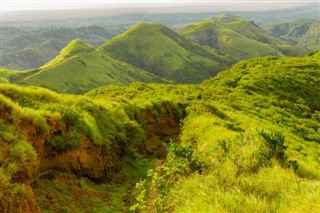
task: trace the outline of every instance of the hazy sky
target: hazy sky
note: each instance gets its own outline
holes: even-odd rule
[[[303,0],[305,1],[297,0],[260,0],[262,1],[254,0],[204,0],[197,1],[193,0],[147,0],[125,0],[127,1],[119,0],[94,0],[90,1],[86,0],[0,0],[1,2],[2,12],[16,11],[33,10],[79,9],[92,8],[107,8],[140,7],[170,7],[200,5],[205,5],[212,6],[216,10],[234,11],[245,10],[258,10],[256,11],[275,9],[283,9],[301,6],[305,4],[317,2],[319,3],[320,0]]]

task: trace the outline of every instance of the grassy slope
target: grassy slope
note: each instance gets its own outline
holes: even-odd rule
[[[166,79],[182,83],[193,83],[200,82],[205,79],[212,76],[232,62],[229,57],[217,51],[212,50],[208,51],[197,45],[192,43],[163,25],[157,24],[150,24],[142,23],[135,26],[128,31],[112,39],[103,45],[101,48],[105,49],[111,53],[113,57],[121,59],[142,69],[146,70]]]
[[[202,86],[205,91],[202,97],[207,104],[198,110],[203,112],[197,113],[186,120],[181,139],[183,143],[189,144],[195,141],[198,152],[191,159],[205,157],[210,169],[202,175],[195,173],[187,178],[177,182],[165,197],[166,201],[172,200],[170,211],[177,212],[195,211],[206,212],[231,212],[235,211],[248,212],[278,211],[285,212],[300,212],[319,211],[320,180],[318,152],[320,142],[319,125],[319,105],[320,101],[318,94],[320,82],[319,57],[273,59],[268,58],[245,61],[238,64],[229,70],[206,82]],[[280,157],[272,157],[268,160],[261,155],[266,139],[261,136],[261,131],[271,132],[271,139],[276,140],[277,136],[272,133],[279,131],[285,136],[285,144],[288,148],[284,148],[287,159],[298,162],[298,167],[293,169],[285,165]]]
[[[137,151],[135,147],[143,147],[145,132],[141,128],[144,119],[138,124],[140,109],[150,109],[160,122],[163,116],[159,112],[159,103],[174,103],[173,106],[186,108],[185,112],[175,112],[185,116],[182,122],[181,143],[168,145],[169,153],[160,173],[149,173],[158,191],[154,208],[161,212],[231,212],[235,211],[252,212],[280,211],[285,212],[297,211],[301,212],[320,211],[320,193],[320,164],[319,160],[320,128],[320,101],[319,97],[320,73],[319,53],[305,57],[289,58],[267,57],[243,61],[199,85],[165,85],[134,83],[128,87],[110,86],[94,89],[84,96],[60,95],[45,89],[16,86],[7,84],[0,84],[0,132],[1,172],[0,197],[12,203],[28,198],[23,192],[24,183],[14,184],[14,177],[22,168],[35,166],[36,154],[31,146],[35,134],[39,134],[40,138],[47,137],[46,144],[63,149],[79,149],[79,137],[87,137],[94,143],[108,147],[121,141],[125,146],[124,154],[129,157],[131,164],[134,158],[143,167],[150,167],[133,157]],[[46,211],[51,205],[62,210],[70,210],[89,209],[92,203],[97,203],[97,210],[120,211],[136,199],[135,211],[148,209],[148,187],[140,182],[131,197],[118,188],[128,189],[125,182],[117,188],[112,185],[96,186],[92,183],[80,179],[70,180],[62,177],[62,183],[58,178],[53,180],[63,184],[56,185],[49,183],[46,188],[46,181],[40,181],[38,201]],[[59,138],[51,133],[52,128],[49,123],[68,123],[65,140],[49,140]],[[81,206],[70,196],[73,189],[91,194],[91,203],[81,199]],[[111,202],[102,202],[99,193],[108,190]],[[55,197],[69,200],[66,202],[56,199],[50,201],[45,197],[50,189]],[[67,182],[63,180],[73,181],[68,190],[64,190]],[[121,204],[113,206],[115,200],[119,200]],[[132,200],[126,204],[122,203],[123,199]],[[173,113],[169,107],[167,114]],[[25,131],[30,131],[28,138]],[[30,125],[31,130],[25,126]]]
[[[158,100],[176,101],[183,104],[188,103],[187,116],[183,121],[182,131],[180,139],[182,145],[177,147],[171,145],[166,163],[162,167],[161,176],[154,174],[153,180],[159,191],[159,195],[155,200],[155,206],[159,212],[257,212],[272,211],[293,212],[319,211],[320,180],[318,152],[320,143],[319,124],[320,99],[318,94],[320,82],[320,72],[319,53],[312,56],[297,58],[282,58],[268,57],[243,61],[200,85],[186,86],[133,84],[129,87],[108,87],[96,89],[87,93],[88,96],[102,100],[107,99],[142,104],[148,100]],[[267,145],[271,140],[280,154],[276,155],[267,154],[271,148]],[[140,198],[136,200],[139,211],[149,207]],[[282,140],[285,146],[278,145]]]
[[[283,54],[288,55],[299,55],[307,53],[303,48],[301,48],[283,44],[275,38],[269,35],[259,27],[253,23],[236,16],[222,14],[214,18],[205,21],[190,25],[180,30],[179,33],[192,40],[202,45],[207,45],[218,49],[230,55],[240,59],[244,59],[269,55],[276,55],[278,56]]]
[[[82,93],[94,88],[108,84],[125,85],[133,81],[154,82],[165,82],[158,77],[124,62],[111,58],[107,52],[101,49],[96,50],[89,45],[79,40],[75,40],[62,50],[59,55],[49,63],[25,76],[14,81],[23,84],[42,86],[63,93]]]

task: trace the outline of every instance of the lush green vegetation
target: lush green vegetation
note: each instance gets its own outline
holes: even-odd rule
[[[319,53],[301,58],[284,58],[268,57],[244,61],[200,85],[166,86],[137,84],[126,87],[108,87],[96,89],[86,94],[102,100],[111,98],[118,101],[131,102],[139,105],[144,103],[148,100],[158,100],[176,101],[187,106],[187,116],[184,120],[179,144],[173,142],[167,145],[169,152],[165,163],[161,168],[161,172],[151,172],[149,178],[139,183],[136,188],[136,203],[131,209],[143,211],[156,208],[160,212],[217,212],[242,211],[246,212],[265,211],[301,212],[319,210],[320,179],[318,154],[319,144],[319,100],[318,96],[320,76]],[[158,197],[150,203],[149,196],[150,187],[148,181],[158,190]]]
[[[242,18],[231,15],[223,14],[207,20],[194,24],[188,26],[179,30],[180,33],[186,37],[202,45],[206,45],[218,49],[227,54],[239,59],[245,59],[269,55],[274,55],[279,56],[284,54],[287,55],[302,55],[306,53],[305,49],[288,45],[285,47],[278,46],[284,43],[269,35],[263,30],[252,22],[250,22]]]
[[[198,85],[150,84],[135,82],[126,87],[111,85],[95,89],[81,96],[58,94],[45,89],[7,84],[0,84],[0,136],[1,168],[0,179],[1,183],[0,206],[8,202],[12,206],[23,199],[35,203],[45,212],[52,208],[58,211],[85,211],[93,208],[97,211],[113,212],[118,211],[201,212],[228,212],[233,211],[256,212],[280,211],[285,212],[307,212],[320,210],[320,163],[319,159],[320,129],[320,100],[318,94],[320,90],[320,52],[302,57],[287,57],[279,58],[272,56],[242,61],[231,68]],[[65,167],[62,163],[41,172],[49,172],[39,177],[36,169],[42,162],[50,159],[50,153],[63,157],[67,152],[73,167]],[[90,155],[77,155],[83,167],[76,168],[77,163],[72,161],[73,153],[83,153],[87,150],[100,158],[93,164],[85,164]],[[95,172],[87,172],[99,166],[101,161],[110,166],[106,177],[102,178]],[[163,146],[167,149],[166,159],[158,152]],[[36,197],[30,195],[31,186],[26,180],[34,180],[32,187]],[[179,138],[173,129],[180,127]],[[53,162],[60,158],[52,158]]]

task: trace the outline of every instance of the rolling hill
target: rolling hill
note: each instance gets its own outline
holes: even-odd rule
[[[241,59],[269,55],[279,56],[305,53],[304,49],[283,43],[271,36],[254,24],[236,16],[220,15],[215,18],[189,26],[179,31],[182,35],[175,32],[163,25],[155,23],[139,23],[124,33],[113,38],[97,48],[79,39],[75,39],[62,49],[58,55],[49,62],[36,69],[18,72],[5,70],[0,73],[1,81],[29,85],[41,86],[62,93],[74,93],[78,94],[86,92],[91,89],[109,84],[126,85],[135,81],[162,83],[168,82],[181,83],[199,83],[215,75],[220,71],[227,68],[232,64]],[[187,39],[185,37],[200,43],[201,45]]]
[[[295,44],[309,49],[310,50],[319,50],[320,48],[320,21],[315,19],[301,19],[301,20],[290,22],[275,24],[267,25],[263,27],[272,35],[279,38],[287,40]]]
[[[152,74],[121,61],[113,59],[109,54],[109,53],[101,49],[95,49],[89,44],[88,44],[78,39],[73,41],[63,49],[57,57],[48,63],[38,69],[27,72],[25,72],[17,77],[12,79],[12,82],[29,85],[35,85],[45,87],[61,93],[83,93],[91,89],[108,84],[125,85],[133,81],[152,82],[165,82],[164,80]]]
[[[305,49],[287,44],[269,35],[263,30],[252,22],[246,20],[240,17],[224,14],[220,15],[204,21],[187,26],[179,30],[178,32],[187,38],[200,44],[212,47],[218,49],[227,54],[240,59],[245,59],[269,55],[281,56],[282,55],[302,55],[306,53]]]
[[[159,24],[154,24],[140,23],[121,35],[115,37],[104,44],[100,48],[107,50],[114,58],[119,59],[140,68],[153,73],[165,79],[180,83],[198,83],[209,77],[213,76],[218,72],[230,65],[234,60],[221,52],[212,49],[208,50],[191,42],[163,25]]]

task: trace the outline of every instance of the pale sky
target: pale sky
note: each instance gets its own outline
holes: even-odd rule
[[[124,8],[128,7],[132,8],[137,7],[177,7],[182,6],[203,5],[207,5],[215,10],[236,11],[244,10],[249,11],[257,11],[277,9],[284,9],[302,6],[309,3],[320,3],[320,0],[303,0],[305,1],[297,0],[227,0],[202,0],[198,1],[192,0],[128,0],[94,0],[90,1],[86,0],[0,0],[1,2],[2,12],[19,11],[42,10],[80,9],[93,8]]]

